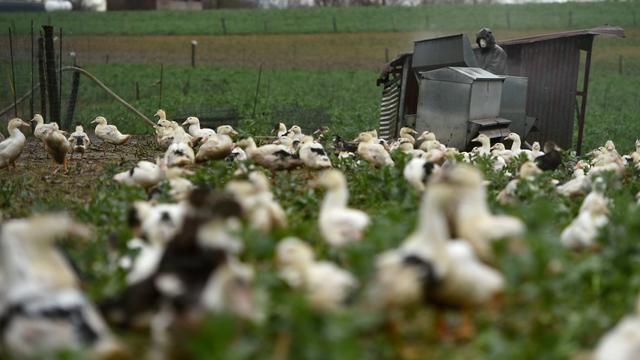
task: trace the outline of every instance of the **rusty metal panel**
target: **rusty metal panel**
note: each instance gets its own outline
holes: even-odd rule
[[[592,41],[594,35],[587,34],[573,37],[562,37],[534,42],[517,43],[512,45],[502,44],[508,55],[507,70],[508,75],[528,77],[527,114],[538,119],[537,126],[540,132],[533,132],[526,138],[530,141],[541,141],[552,140],[562,147],[567,148],[571,147],[576,99],[575,99],[579,67],[579,51],[582,40]]]

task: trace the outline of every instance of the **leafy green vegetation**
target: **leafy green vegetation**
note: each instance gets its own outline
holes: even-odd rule
[[[497,29],[511,28],[515,29],[542,28],[554,29],[595,27],[605,24],[624,26],[637,26],[636,11],[640,17],[640,8],[637,2],[608,2],[512,5],[487,4],[470,6],[466,5],[445,4],[414,7],[395,6],[302,8],[259,10],[213,10],[193,12],[159,11],[127,11],[108,13],[65,12],[53,13],[0,14],[0,28],[5,29],[13,25],[18,34],[28,34],[30,27],[29,19],[34,19],[36,25],[50,24],[63,28],[67,35],[96,34],[102,35],[117,34],[133,35],[150,34],[179,35],[208,34],[216,35],[231,34],[353,32],[444,30],[475,28],[487,26]]]

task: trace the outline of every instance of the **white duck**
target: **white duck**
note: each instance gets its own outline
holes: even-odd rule
[[[531,155],[534,159],[545,154],[541,149],[540,143],[537,141],[536,141],[532,143]]]
[[[195,138],[199,138],[205,141],[210,137],[217,134],[213,129],[205,128],[200,128],[200,120],[196,117],[188,117],[182,124],[182,126],[188,126],[188,131],[191,136]]]
[[[505,187],[497,196],[498,202],[505,204],[511,202],[515,200],[516,191],[521,181],[529,182],[533,181],[536,176],[543,172],[531,161],[527,161],[520,166],[519,173],[519,177],[510,181]]]
[[[230,155],[234,147],[233,141],[230,136],[239,134],[229,125],[222,125],[217,128],[217,134],[211,135],[208,136],[206,141],[201,145],[196,155],[195,160],[198,162],[202,162],[208,160],[216,160],[223,159]]]
[[[634,313],[629,315],[624,318],[612,329],[601,338],[593,354],[593,360],[609,360],[613,359],[620,360],[632,360],[637,359],[640,355],[640,298],[636,300]]]
[[[11,166],[15,169],[16,167],[15,162],[23,151],[25,145],[26,139],[18,127],[23,126],[30,126],[18,117],[10,120],[7,127],[9,135],[10,136],[1,142],[0,143],[0,169],[2,169]]]
[[[313,251],[309,245],[297,238],[290,237],[279,241],[277,248],[277,260],[280,270],[280,275],[291,287],[303,289],[308,300],[312,307],[321,310],[330,311],[342,308],[351,294],[359,284],[354,276],[333,263],[326,261],[315,261]]]
[[[305,135],[303,133],[301,128],[297,125],[293,125],[288,131],[286,135],[286,136],[295,141],[302,141]]]
[[[279,123],[275,126],[274,130],[276,133],[277,138],[280,138],[286,136],[288,131],[286,125],[283,123]]]
[[[373,295],[376,302],[385,306],[396,307],[426,302],[438,307],[463,309],[463,324],[459,335],[467,337],[473,333],[473,326],[468,315],[472,309],[491,303],[503,290],[505,281],[501,273],[483,263],[476,257],[472,248],[467,241],[451,239],[447,217],[448,207],[459,198],[457,183],[448,183],[449,179],[446,175],[452,168],[442,170],[445,175],[434,179],[427,188],[422,198],[417,228],[398,249],[387,251],[376,258],[376,275]],[[441,312],[437,311],[435,324],[439,335],[445,335],[444,323]]]
[[[581,159],[576,165],[573,174],[573,178],[564,184],[557,186],[557,191],[561,194],[568,197],[583,195],[588,191],[591,185],[591,179],[585,175],[584,169],[588,167],[588,163]]]
[[[403,170],[403,175],[405,179],[412,186],[420,193],[425,190],[425,186],[430,176],[439,166],[431,162],[427,161],[426,157],[421,156],[415,157],[409,161],[408,161]]]
[[[471,140],[471,142],[477,142],[481,144],[481,147],[472,149],[474,153],[480,155],[487,155],[491,154],[491,149],[490,138],[484,134],[480,133],[477,137]]]
[[[327,190],[321,206],[319,217],[319,225],[320,231],[324,239],[332,246],[339,248],[361,240],[364,231],[370,222],[369,216],[362,211],[348,208],[348,191],[345,177],[341,171],[333,169],[322,172],[316,182],[316,184],[323,187]]]
[[[605,226],[609,221],[608,217],[609,211],[608,207],[609,203],[608,199],[604,196],[605,184],[603,178],[596,178],[593,184],[593,189],[585,198],[582,204],[577,217],[564,229],[561,235],[561,243],[566,247],[575,250],[580,250],[590,248],[594,246],[594,242],[601,228]]]
[[[248,181],[233,181],[228,183],[225,187],[227,191],[231,192],[242,206],[244,213],[252,227],[267,232],[274,228],[287,228],[287,217],[285,211],[275,199],[273,193],[271,192],[268,178],[262,173],[258,171],[254,171],[249,174]]]
[[[34,136],[44,142],[44,137],[46,133],[50,130],[59,130],[59,126],[56,122],[45,124],[42,115],[36,113],[31,121],[31,122],[35,124],[34,132]]]
[[[333,167],[330,160],[321,143],[319,143],[314,141],[313,137],[309,136],[305,136],[302,141],[299,150],[299,155],[301,160],[305,167],[315,170],[327,168]]]
[[[468,165],[461,164],[443,171],[439,171],[434,177],[443,177],[450,187],[457,186],[457,196],[450,199],[451,201],[448,205],[448,215],[451,220],[453,237],[464,239],[472,245],[478,257],[485,261],[491,261],[493,257],[491,249],[491,244],[494,240],[512,238],[522,235],[525,229],[524,224],[517,218],[505,215],[495,215],[490,212],[487,200],[487,195],[482,174],[478,169]]]
[[[370,164],[376,167],[389,166],[393,166],[394,162],[384,146],[377,142],[375,138],[368,132],[363,132],[358,137],[358,149],[357,151],[358,155]]]
[[[112,144],[115,146],[120,145],[126,143],[130,139],[131,135],[127,134],[123,134],[119,131],[115,125],[109,125],[106,119],[102,116],[98,116],[90,123],[97,124],[95,128],[95,133],[98,138],[104,142]]]
[[[165,163],[170,167],[178,166],[179,167],[189,166],[194,164],[195,159],[195,155],[193,150],[189,144],[185,142],[174,142],[169,146],[165,152],[164,159]]]
[[[122,345],[117,342],[107,327],[98,311],[81,290],[73,271],[54,243],[57,238],[72,236],[86,238],[91,234],[87,228],[73,221],[65,214],[49,214],[8,221],[2,226],[0,240],[0,263],[3,280],[1,296],[3,325],[2,334],[3,349],[13,358],[46,358],[62,350],[79,351],[87,350],[86,357],[102,356],[116,358],[126,354]]]
[[[513,156],[517,157],[522,153],[526,154],[528,161],[533,161],[535,158],[531,151],[526,149],[521,149],[521,145],[522,145],[520,136],[516,133],[511,132],[503,139],[506,140],[510,140],[512,141],[511,152]]]
[[[290,169],[300,165],[300,161],[298,156],[290,150],[290,148],[284,145],[274,144],[268,144],[257,147],[257,146],[253,138],[249,137],[238,142],[237,145],[244,148],[248,157],[259,165],[260,165],[273,171],[278,170]]]
[[[87,148],[91,143],[90,139],[86,133],[85,133],[82,125],[78,124],[75,128],[75,130],[68,138],[68,140],[72,146],[72,150],[71,157],[73,157],[73,154],[77,153],[81,154],[81,158],[83,158]]]
[[[130,186],[140,186],[147,192],[152,188],[161,182],[164,178],[164,173],[166,169],[166,165],[163,160],[157,158],[155,163],[147,161],[140,161],[133,167],[129,170],[116,174],[113,178],[114,180]]]

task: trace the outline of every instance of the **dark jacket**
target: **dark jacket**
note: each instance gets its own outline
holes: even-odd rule
[[[476,35],[476,42],[480,50],[475,53],[478,64],[480,67],[496,75],[504,75],[506,68],[507,54],[500,46],[496,44],[496,41],[490,29],[486,28],[482,28]],[[485,48],[480,48],[480,39],[484,39],[487,43]]]

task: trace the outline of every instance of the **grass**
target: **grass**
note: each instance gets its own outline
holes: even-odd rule
[[[640,263],[635,255],[640,253],[640,246],[635,240],[640,232],[640,209],[635,204],[633,196],[640,189],[639,172],[630,168],[620,184],[610,178],[607,194],[612,200],[611,224],[604,228],[598,240],[602,245],[601,251],[577,254],[566,251],[559,244],[559,233],[574,217],[581,200],[549,195],[549,178],[566,179],[569,175],[564,168],[552,174],[545,174],[530,185],[519,187],[519,202],[514,206],[499,206],[492,200],[508,179],[502,174],[487,173],[490,203],[494,211],[512,214],[524,220],[528,229],[517,251],[505,246],[497,248],[498,257],[497,266],[506,276],[508,284],[504,307],[499,314],[480,312],[475,318],[479,334],[470,341],[458,344],[438,341],[429,331],[433,314],[427,308],[409,313],[399,341],[383,331],[384,314],[355,306],[344,312],[326,315],[314,312],[298,292],[288,289],[277,276],[273,255],[277,240],[289,235],[300,236],[312,244],[319,257],[336,261],[349,268],[364,287],[373,275],[373,256],[398,244],[413,230],[417,213],[417,194],[402,179],[402,169],[407,158],[395,153],[396,166],[379,170],[349,162],[334,161],[348,176],[351,206],[365,210],[373,219],[363,242],[350,247],[340,256],[321,241],[316,224],[321,191],[309,189],[299,173],[278,173],[274,179],[274,194],[286,210],[291,224],[289,229],[262,234],[245,228],[241,234],[246,247],[241,257],[255,266],[257,273],[256,285],[267,320],[258,324],[244,324],[227,315],[212,316],[190,339],[192,348],[198,358],[248,359],[274,357],[279,353],[277,344],[285,336],[291,336],[290,358],[301,359],[335,358],[340,359],[420,358],[451,359],[479,358],[496,359],[531,358],[561,359],[594,347],[601,334],[632,309],[635,297],[640,289]],[[30,213],[65,208],[81,221],[92,224],[96,236],[87,244],[66,243],[65,247],[79,268],[88,292],[97,300],[112,294],[122,287],[122,274],[113,267],[114,256],[128,252],[124,244],[131,236],[125,225],[130,202],[145,198],[143,191],[114,183],[110,178],[114,171],[129,165],[113,163],[95,180],[97,186],[86,202],[65,203],[63,198],[38,199],[38,194],[32,192],[38,180],[25,175],[20,182],[2,175],[0,185],[4,216],[22,216]],[[233,165],[217,162],[197,167],[193,180],[220,188],[232,177]],[[356,304],[364,302],[365,287],[358,292]],[[531,185],[543,190],[532,192]],[[576,161],[567,156],[565,162]]]
[[[455,30],[488,26],[495,29],[511,29],[546,28],[550,29],[585,28],[603,25],[636,26],[640,12],[640,5],[636,2],[608,2],[551,4],[507,5],[491,4],[470,6],[449,4],[412,7],[391,6],[353,7],[302,8],[259,10],[215,10],[191,12],[161,11],[150,11],[98,13],[61,12],[51,13],[0,14],[0,29],[14,28],[16,34],[29,34],[31,18],[37,26],[49,23],[63,28],[66,35],[79,35],[83,34],[104,35],[122,34],[129,35],[159,34],[170,35],[199,35],[288,33],[410,31],[436,29]]]

